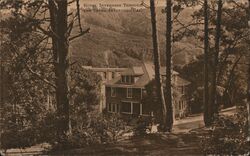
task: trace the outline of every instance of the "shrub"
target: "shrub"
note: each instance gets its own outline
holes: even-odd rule
[[[147,127],[151,126],[152,122],[152,121],[151,117],[144,117],[140,116],[137,121],[137,123],[135,127],[135,135],[137,136],[146,135],[147,133],[147,129],[150,129]]]
[[[28,128],[28,129],[19,130],[15,129],[7,131],[1,134],[1,147],[2,149],[17,148],[21,148],[28,147],[33,145],[35,141],[35,133],[31,130],[33,129]]]
[[[76,123],[72,125],[72,133],[68,135],[68,136],[65,141],[65,144],[55,144],[54,146],[54,150],[62,149],[79,148],[84,147],[89,145],[113,143],[120,139],[120,138],[125,132],[129,131],[129,129],[126,125],[126,123],[117,115],[112,115],[110,116],[91,114],[84,120],[86,121],[81,121]]]
[[[26,119],[20,120],[20,116],[19,119],[18,117],[19,121],[18,123],[17,121],[12,119],[12,116],[6,117],[4,121],[4,125],[7,125],[2,129],[1,134],[1,141],[0,148],[3,149],[20,148],[24,148],[32,146],[36,144],[44,143],[45,142],[49,142],[51,143],[55,141],[55,129],[56,131],[55,117],[52,113],[48,113],[47,115],[40,120],[37,120],[37,122],[32,124]]]
[[[219,154],[234,155],[245,154],[250,151],[250,148],[249,143],[247,140],[247,112],[244,110],[240,110],[236,115],[232,116],[222,116],[217,119],[214,123],[211,130],[210,129],[209,133],[204,136],[203,137],[201,143],[201,148],[205,154]]]

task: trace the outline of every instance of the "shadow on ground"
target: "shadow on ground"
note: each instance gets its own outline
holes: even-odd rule
[[[151,156],[160,155],[172,155],[170,156],[177,155],[202,155],[202,154],[199,148],[199,139],[196,134],[188,133],[181,134],[154,134],[143,136],[134,137],[130,139],[121,141],[119,143],[111,145],[106,145],[94,146],[84,148],[65,151],[50,152],[45,154],[54,155],[95,155],[104,156],[109,155],[107,156],[114,155],[153,155]]]

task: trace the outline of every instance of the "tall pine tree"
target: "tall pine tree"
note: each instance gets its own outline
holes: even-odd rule
[[[171,62],[172,52],[172,0],[167,0],[166,3],[166,93],[165,97],[166,97],[167,116],[165,120],[166,120],[166,129],[167,131],[171,131],[172,130],[173,122],[173,110],[172,99],[172,95],[171,76],[171,72],[172,68],[171,66],[172,60]]]
[[[151,14],[152,32],[153,50],[154,61],[155,71],[155,75],[156,87],[157,97],[158,101],[162,108],[162,114],[163,112],[162,119],[163,127],[167,126],[166,125],[166,108],[164,94],[163,90],[161,77],[160,74],[160,59],[158,43],[158,35],[157,30],[156,17],[155,4],[155,0],[150,0],[150,8]]]
[[[208,61],[209,53],[208,55],[209,49],[209,39],[208,18],[209,17],[208,12],[208,1],[206,0],[204,0],[204,34],[204,95],[203,99],[204,107],[204,120],[205,126],[210,126],[212,121],[211,118],[211,107],[209,101],[209,96],[208,79]]]
[[[211,104],[213,111],[212,109],[213,114],[218,114],[219,112],[218,107],[219,109],[217,98],[217,74],[218,70],[219,56],[220,47],[221,29],[221,25],[222,7],[223,5],[222,0],[218,0],[217,4],[218,8],[217,13],[216,26],[215,43],[213,59],[213,65],[212,76],[211,93]]]

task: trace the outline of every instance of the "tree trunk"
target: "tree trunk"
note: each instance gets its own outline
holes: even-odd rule
[[[0,62],[1,60],[0,69],[0,75],[1,73],[0,78],[0,83],[1,87],[0,94],[0,101],[1,99],[0,104],[0,110],[2,108],[4,101],[4,91],[5,93],[4,85],[5,81],[4,83],[4,71],[3,62],[3,58],[1,55]]]
[[[171,70],[172,70],[171,66],[172,58],[171,60],[172,54],[172,0],[167,0],[166,7],[166,97],[167,116],[166,121],[167,130],[170,131],[172,130],[173,122],[173,111],[172,99],[172,95],[171,76]]]
[[[228,91],[230,87],[231,82],[232,83],[234,75],[235,70],[238,64],[242,57],[242,55],[240,56],[239,57],[235,62],[232,67],[229,73],[228,80],[227,81],[223,95],[225,95]]]
[[[62,122],[61,127],[64,132],[68,132],[69,128],[69,80],[70,76],[69,67],[70,62],[69,57],[69,44],[67,36],[67,0],[61,1],[63,0],[57,0],[58,8],[57,20],[58,22],[58,38],[59,36],[57,47],[58,53],[59,63],[57,67],[58,74],[57,83],[57,93],[59,97],[58,100],[59,105],[58,110],[59,108],[59,113],[62,117]]]
[[[212,121],[211,118],[211,108],[209,104],[209,99],[208,82],[208,57],[209,45],[208,22],[208,1],[206,0],[204,0],[204,95],[203,99],[204,107],[204,120],[205,126],[210,126]]]
[[[150,9],[151,13],[152,31],[153,49],[154,60],[155,70],[155,79],[156,83],[157,95],[158,101],[159,101],[162,108],[162,110],[163,116],[162,114],[163,120],[162,120],[164,128],[166,125],[166,107],[165,103],[164,94],[163,90],[161,77],[160,74],[160,59],[158,43],[157,27],[156,22],[156,17],[155,4],[154,0],[150,0]]]
[[[248,136],[247,140],[250,141],[250,135],[249,137],[250,133],[250,61],[248,61],[248,81],[247,96],[247,102],[248,118]],[[248,2],[247,16],[248,14],[248,26],[250,30],[250,0]],[[250,48],[248,45],[248,51],[250,56]],[[250,41],[250,37],[248,37],[249,42]]]
[[[219,54],[220,46],[221,28],[221,21],[222,9],[223,3],[222,5],[222,0],[218,0],[217,20],[216,27],[215,45],[215,51],[213,61],[212,79],[211,90],[211,104],[210,104],[212,107],[213,115],[218,115],[219,111],[218,108],[219,108],[217,100],[217,90],[216,92],[217,84],[217,72],[218,66]]]
[[[53,1],[49,1],[50,12],[51,20],[51,26],[53,33],[52,42],[55,65],[55,71],[56,91],[57,113],[59,119],[58,124],[58,129],[57,133],[60,138],[64,138],[68,132],[69,130],[69,85],[68,83],[70,78],[69,71],[69,66],[70,62],[69,59],[69,55],[67,31],[67,0],[56,0],[57,8]]]

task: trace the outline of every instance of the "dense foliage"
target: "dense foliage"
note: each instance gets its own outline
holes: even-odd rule
[[[4,148],[24,147],[32,145],[37,142],[40,142],[42,138],[38,128],[39,124],[43,121],[47,113],[46,109],[47,105],[47,96],[53,87],[41,80],[52,81],[52,67],[49,63],[50,55],[46,49],[47,38],[39,34],[32,33],[32,26],[26,24],[32,22],[25,18],[16,14],[19,10],[17,9],[10,15],[5,20],[1,20],[1,35],[3,36],[1,44],[1,57],[2,63],[1,65],[5,67],[5,76],[7,75],[5,91],[6,95],[1,104],[2,110],[3,125],[1,133],[1,147]]]
[[[244,98],[246,94],[247,86],[247,69],[248,67],[246,63],[248,60],[249,34],[249,29],[247,23],[248,18],[247,13],[247,6],[243,3],[238,3],[232,0],[223,2],[221,25],[221,37],[218,68],[217,77],[217,92],[218,102],[221,107],[226,107],[234,105],[237,103],[241,103]],[[203,70],[204,58],[203,54],[195,60],[181,68],[177,69],[183,77],[191,81],[192,83],[192,104],[194,109],[193,112],[201,112],[203,108],[202,104],[203,88],[203,82],[204,72]],[[210,46],[209,55],[209,91],[211,95],[211,86],[212,78],[213,62],[212,58],[214,55],[214,44],[215,33],[216,23],[217,5],[216,1],[209,1],[209,42]],[[188,36],[195,35],[195,38],[201,41],[205,40],[204,39],[203,32],[204,31],[202,25],[198,24],[203,22],[203,6],[195,11],[192,15],[193,21],[190,25],[187,31],[195,30],[195,34],[189,33]],[[240,16],[242,18],[236,18]]]
[[[10,98],[11,101],[6,101],[3,105],[3,112],[2,114],[5,127],[2,129],[1,140],[1,147],[4,148],[25,147],[35,144],[33,143],[47,142],[55,139],[57,120],[54,109],[51,110],[48,104],[47,97],[49,92],[46,89],[42,82],[36,79],[32,80],[26,80],[22,77],[17,78],[15,74],[12,73],[13,83],[9,88],[10,96],[15,98]],[[99,102],[99,87],[98,83],[100,82],[98,77],[89,71],[79,71],[82,73],[83,79],[80,80],[75,77],[74,81],[78,83],[77,87],[72,84],[72,94],[71,113],[72,127],[79,126],[79,122],[83,123],[87,118],[87,112],[93,111]],[[52,99],[52,103],[50,103],[55,109],[55,103]],[[49,96],[53,99],[53,92],[50,92]],[[16,133],[15,137],[12,136]],[[23,95],[21,96],[15,96],[17,95]],[[96,77],[96,80],[93,78]],[[34,81],[35,83],[31,83]]]
[[[241,155],[246,154],[248,153],[250,149],[249,142],[247,139],[249,137],[247,123],[247,117],[246,106],[242,106],[235,115],[231,116],[222,116],[218,118],[220,119],[215,120],[211,130],[204,136],[203,137],[201,143],[201,149],[205,154],[234,155]]]
[[[58,144],[57,142],[53,142],[52,144],[53,146],[53,150],[59,150],[61,149],[66,150],[64,149],[80,148],[85,147],[91,145],[103,144],[107,144],[114,143],[120,139],[123,134],[129,131],[130,131],[130,129],[126,124],[120,117],[116,115],[108,116],[101,115],[97,115],[94,113],[88,113],[85,119],[83,120],[79,120],[77,125],[72,126],[72,134],[69,134],[65,141],[65,144]]]

